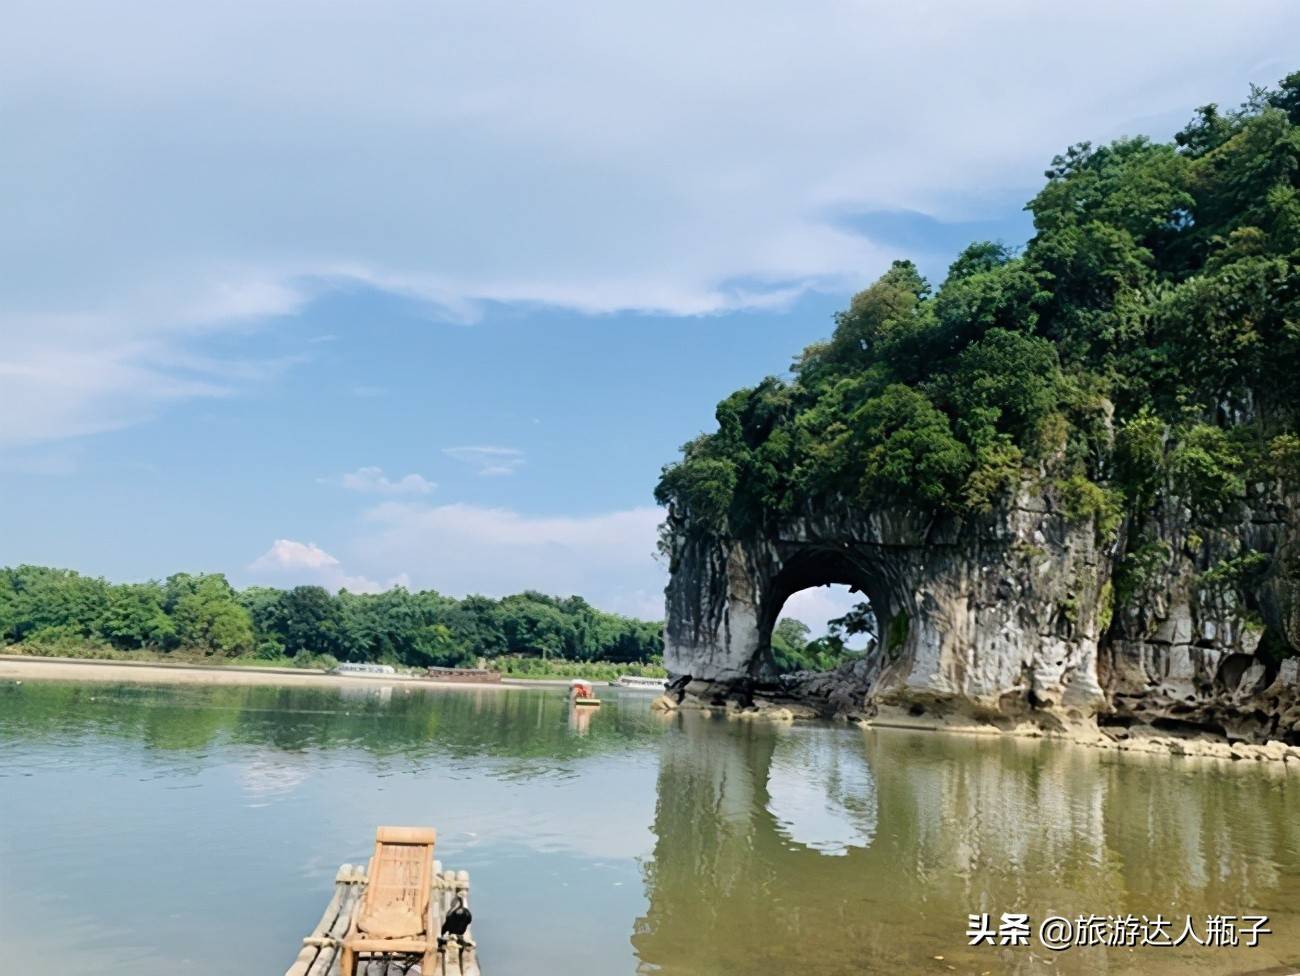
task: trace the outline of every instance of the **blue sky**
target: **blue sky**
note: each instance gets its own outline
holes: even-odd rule
[[[40,562],[128,580],[211,569],[242,583],[436,587],[446,592],[578,591],[608,609],[658,616],[664,572],[654,561],[654,478],[681,443],[710,426],[714,403],[731,390],[782,370],[803,345],[828,333],[833,312],[896,257],[912,257],[936,280],[961,245],[983,237],[1023,243],[1031,229],[1023,208],[1051,157],[1071,142],[1144,132],[1167,138],[1199,103],[1241,101],[1251,81],[1270,83],[1292,69],[1300,9],[1286,2],[1042,5],[1038,4],[708,3],[510,5],[493,2],[228,3],[203,7],[144,0],[110,9],[80,0],[18,5],[0,41],[0,119],[7,147],[0,185],[0,563]],[[798,608],[814,624],[842,604],[807,596]]]

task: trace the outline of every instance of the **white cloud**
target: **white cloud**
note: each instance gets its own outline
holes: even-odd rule
[[[428,494],[436,489],[436,483],[430,481],[418,474],[411,473],[395,480],[388,478],[381,467],[367,466],[345,474],[335,480],[345,488],[356,492],[387,495]],[[336,479],[320,479],[327,482]]]
[[[303,543],[285,539],[277,539],[268,550],[250,565],[249,569],[255,572],[317,571],[339,567],[338,560],[312,543]]]
[[[176,400],[238,392],[238,363],[185,364],[182,354],[212,330],[291,313],[342,278],[425,300],[453,320],[472,320],[483,300],[543,302],[595,313],[637,308],[691,315],[783,303],[804,288],[849,289],[874,275],[893,254],[840,226],[845,212],[888,208],[959,218],[1038,182],[1045,161],[1072,141],[1173,126],[1204,101],[1233,101],[1292,67],[1300,7],[1285,0],[1100,2],[1070,6],[1011,0],[972,4],[813,0],[798,5],[672,1],[635,5],[576,0],[529,6],[490,0],[181,4],[152,0],[113,6],[84,0],[46,0],[10,10],[0,37],[0,121],[7,149],[0,189],[0,446],[89,433],[135,422]]]
[[[287,539],[276,539],[268,550],[250,564],[247,569],[257,577],[283,586],[302,585],[320,585],[332,591],[343,589],[359,593],[375,593],[398,586],[408,586],[410,581],[401,573],[382,584],[362,576],[352,576],[345,573],[339,560],[313,543],[304,543]]]
[[[665,569],[653,558],[662,511],[652,506],[585,516],[532,516],[506,509],[460,504],[433,506],[419,503],[385,502],[366,512],[362,535],[350,546],[357,564],[378,575],[403,571],[415,586],[432,588],[458,597],[473,592],[497,597],[530,588],[559,595],[579,594],[603,609],[659,620],[663,617]]]
[[[463,446],[443,449],[443,453],[476,469],[480,476],[502,476],[514,474],[525,462],[523,451],[511,448],[494,446]]]

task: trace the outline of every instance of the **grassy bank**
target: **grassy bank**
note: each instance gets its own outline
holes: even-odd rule
[[[307,670],[328,670],[338,662],[329,655],[268,656],[207,654],[196,651],[178,650],[166,652],[143,650],[122,651],[99,643],[78,641],[58,641],[54,642],[25,642],[13,644],[0,644],[0,653],[22,656],[112,661],[117,662],[241,667],[292,668]]]
[[[488,662],[488,666],[508,677],[526,679],[560,679],[583,678],[601,681],[612,681],[625,674],[646,677],[667,677],[667,672],[659,665],[594,661],[574,661],[552,658],[524,658],[504,657]]]

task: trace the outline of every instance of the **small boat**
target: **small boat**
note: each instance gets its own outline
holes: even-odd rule
[[[662,692],[667,688],[668,682],[666,678],[644,677],[624,674],[618,677],[611,685],[618,687],[637,690],[657,691]]]
[[[594,694],[594,686],[592,682],[581,679],[574,679],[570,684],[570,696],[572,703],[576,706],[598,706],[602,703]]]
[[[284,976],[315,976],[329,972],[341,976],[355,976],[376,971],[480,976],[476,941],[470,931],[469,899],[470,883],[468,872],[447,870],[433,856],[435,832],[429,828],[380,827],[376,835],[375,852],[368,865],[343,864],[338,870],[331,899],[315,928],[302,941],[301,949]],[[381,930],[367,930],[367,917],[408,920],[412,913],[416,919],[401,937],[390,938]]]
[[[370,677],[392,677],[397,676],[396,669],[390,665],[362,662],[340,662],[326,673],[337,676]]]

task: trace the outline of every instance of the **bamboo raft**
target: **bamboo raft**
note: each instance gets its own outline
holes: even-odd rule
[[[339,976],[341,969],[341,945],[368,882],[365,865],[345,864],[337,870],[332,897],[315,928],[302,941],[302,949],[284,976]],[[477,947],[469,930],[461,941],[451,936],[439,954],[435,972],[422,974],[419,955],[375,954],[362,953],[356,969],[357,976],[481,976],[475,952]],[[469,876],[467,871],[443,871],[441,862],[435,860],[430,904],[436,932],[458,895],[469,908]]]

